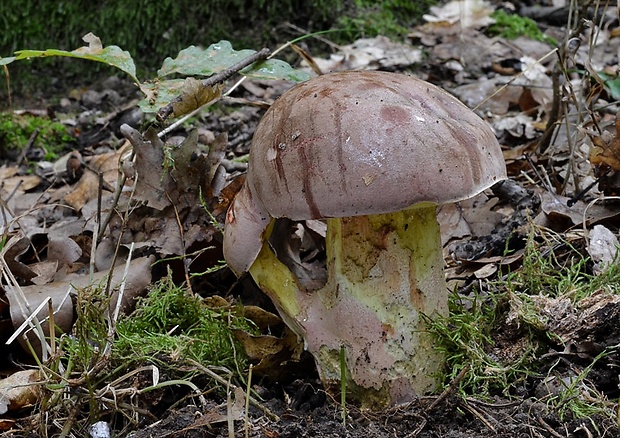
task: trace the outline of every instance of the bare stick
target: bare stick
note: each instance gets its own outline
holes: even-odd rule
[[[426,412],[430,412],[444,400],[452,394],[460,382],[465,376],[469,370],[469,366],[465,366],[459,373],[456,377],[450,384],[450,386],[443,391],[425,410]]]
[[[24,161],[27,154],[32,148],[41,130],[41,128],[37,127],[33,132],[19,156],[17,160],[17,165],[20,166],[23,162]]]

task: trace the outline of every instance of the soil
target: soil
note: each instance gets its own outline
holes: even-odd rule
[[[406,437],[434,438],[567,437],[617,436],[617,426],[610,421],[595,417],[586,420],[562,421],[547,409],[546,404],[526,399],[519,401],[511,400],[481,401],[474,398],[448,397],[430,409],[431,405],[437,401],[437,397],[424,397],[410,404],[379,413],[362,411],[349,407],[344,425],[341,410],[325,396],[317,382],[295,382],[308,400],[301,399],[299,404],[286,404],[282,399],[274,398],[264,404],[279,417],[278,421],[269,420],[254,409],[250,410],[249,421],[235,421],[235,436],[243,437],[247,428],[249,437],[287,438],[304,437],[330,437],[371,438]],[[214,437],[223,438],[229,436],[227,425],[197,426],[196,416],[204,415],[204,411],[195,406],[188,406],[180,410],[171,412],[161,422],[134,433],[133,438],[145,438],[155,436]],[[298,393],[293,392],[292,396],[297,397]]]

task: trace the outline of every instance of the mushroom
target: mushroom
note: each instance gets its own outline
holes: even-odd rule
[[[406,75],[384,72],[352,71],[324,75],[295,86],[280,97],[264,115],[253,138],[246,181],[227,212],[224,234],[224,256],[232,270],[238,274],[249,271],[259,287],[271,298],[286,324],[302,338],[306,348],[314,357],[322,381],[328,390],[339,391],[341,375],[345,377],[346,395],[371,409],[404,403],[435,388],[443,360],[424,324],[425,319],[447,314],[448,292],[444,278],[442,247],[436,213],[436,205],[470,198],[507,177],[501,149],[490,127],[453,96],[432,84]],[[326,219],[327,282],[319,289],[309,290],[276,255],[268,242],[276,217],[294,220]]]

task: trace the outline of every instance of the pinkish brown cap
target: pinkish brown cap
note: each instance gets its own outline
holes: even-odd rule
[[[352,71],[324,75],[300,84],[283,94],[264,115],[253,138],[246,185],[240,195],[244,209],[249,203],[255,206],[260,225],[233,219],[249,215],[239,211],[241,205],[232,204],[226,225],[224,251],[229,264],[237,273],[247,270],[259,252],[266,223],[265,214],[297,220],[387,213],[404,209],[423,202],[442,204],[472,197],[506,177],[505,162],[499,145],[490,127],[468,108],[449,93],[427,82],[401,74],[382,72]],[[254,229],[242,231],[246,238],[253,234],[252,239],[244,244],[233,236],[245,227]]]

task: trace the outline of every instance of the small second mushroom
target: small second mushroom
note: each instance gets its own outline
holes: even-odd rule
[[[321,76],[301,84],[284,93],[264,115],[253,138],[246,182],[227,212],[224,236],[224,256],[237,275],[248,270],[261,289],[270,296],[286,323],[304,340],[306,348],[314,357],[325,387],[339,391],[341,375],[346,375],[346,395],[373,409],[405,402],[434,389],[443,359],[429,333],[425,331],[422,313],[430,318],[447,314],[447,290],[444,277],[440,232],[436,217],[436,205],[472,197],[507,177],[500,146],[488,125],[450,94],[424,81],[404,75],[384,72],[343,72]],[[278,258],[268,242],[275,218],[326,219],[327,283],[318,289],[308,290]],[[345,370],[341,370],[341,350],[344,354]]]

